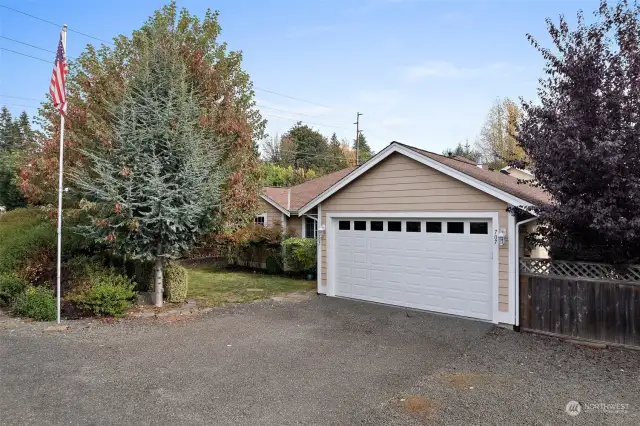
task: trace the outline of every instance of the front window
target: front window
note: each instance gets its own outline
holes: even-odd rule
[[[308,217],[306,218],[305,219],[305,237],[308,238],[317,238],[317,221]]]
[[[262,215],[257,215],[255,218],[255,224],[261,226],[266,226],[266,214],[260,214]]]

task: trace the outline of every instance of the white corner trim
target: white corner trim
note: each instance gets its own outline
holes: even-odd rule
[[[346,212],[326,213],[326,250],[327,256],[326,275],[327,283],[325,291],[328,296],[336,296],[336,257],[333,245],[337,239],[335,234],[337,227],[333,226],[333,220],[346,217],[355,218],[440,218],[444,219],[451,218],[466,218],[470,219],[479,218],[491,220],[491,234],[494,235],[500,228],[498,211],[491,212]],[[492,323],[498,323],[513,324],[513,316],[508,312],[499,312],[499,243],[492,238],[492,288],[493,292],[492,305]]]
[[[326,294],[326,287],[323,287],[322,282],[322,249],[323,247],[322,240],[327,237],[320,234],[318,231],[317,246],[317,294]],[[322,207],[320,203],[318,206],[318,210],[317,229],[320,230],[322,223]]]
[[[392,143],[350,174],[349,174],[299,209],[300,215],[305,213],[353,181],[392,154],[397,152],[469,185],[510,204],[520,206],[532,206],[532,204],[473,177],[447,166],[402,145],[394,142]]]
[[[282,213],[281,217],[281,221],[282,231],[285,232],[286,232],[287,226],[287,217],[285,213]]]
[[[516,284],[514,297],[517,302],[515,306],[514,317],[514,325],[519,326],[520,308],[520,288],[519,284],[520,274],[520,265],[519,261],[520,255],[519,248],[520,250],[519,242],[520,236],[519,237],[520,226],[529,222],[532,222],[538,218],[533,217],[516,223],[514,217],[514,231],[515,237],[518,242],[515,246],[514,251],[514,270],[510,270],[510,274],[513,275],[513,278]]]
[[[280,211],[287,216],[291,216],[290,215],[289,211],[283,208],[279,205],[276,202],[265,195],[261,193],[260,197],[274,207]]]
[[[306,238],[306,217],[304,216],[300,216],[301,218],[301,238]]]
[[[517,277],[515,272],[517,259],[516,256],[519,244],[519,239],[516,232],[515,217],[512,213],[508,213],[508,226],[507,231],[509,248],[508,264],[509,278],[508,282],[509,288],[509,315],[511,319],[508,324],[518,325],[518,320],[517,316],[519,311],[518,307],[519,303],[519,277]]]

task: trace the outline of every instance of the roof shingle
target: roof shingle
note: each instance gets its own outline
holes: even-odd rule
[[[296,211],[321,193],[328,189],[357,168],[355,167],[350,167],[320,177],[289,188],[269,187],[264,187],[264,195],[284,208],[290,211]],[[289,189],[291,192],[291,205],[288,206]]]
[[[401,145],[449,167],[488,184],[523,200],[536,205],[541,204],[549,204],[551,199],[547,193],[543,190],[525,183],[519,183],[517,179],[511,176],[479,167],[469,162],[459,160],[455,158],[445,156],[396,142]]]
[[[429,158],[466,175],[483,182],[534,205],[550,203],[551,199],[547,193],[543,190],[525,183],[519,183],[517,179],[509,175],[479,167],[473,162],[465,158],[444,156],[397,142],[393,142]],[[289,188],[273,187],[265,187],[263,191],[265,196],[286,210],[296,212],[316,197],[329,189],[356,169],[358,167],[352,167],[337,171]]]

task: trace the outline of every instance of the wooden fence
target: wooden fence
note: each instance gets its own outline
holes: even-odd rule
[[[524,329],[617,344],[640,346],[640,266],[634,265],[622,267],[594,263],[554,261],[547,259],[521,258],[520,263],[520,326]]]

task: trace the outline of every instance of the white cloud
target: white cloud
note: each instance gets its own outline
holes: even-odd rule
[[[413,81],[431,78],[448,78],[452,79],[471,78],[493,76],[506,76],[515,69],[520,69],[523,67],[513,67],[508,64],[503,62],[499,62],[477,67],[461,67],[447,61],[428,61],[421,64],[413,66],[405,67],[403,71],[406,78]]]
[[[409,119],[405,117],[390,117],[382,120],[381,125],[381,126],[386,127],[396,127],[405,125],[409,123]]]

